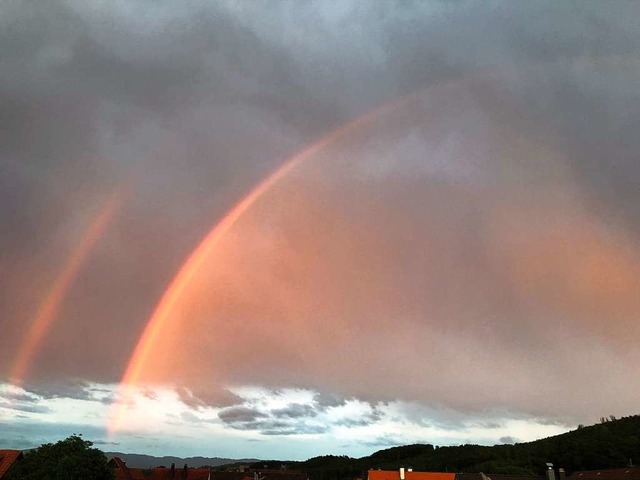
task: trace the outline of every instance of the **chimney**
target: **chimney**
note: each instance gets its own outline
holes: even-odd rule
[[[559,480],[566,480],[565,474],[565,470],[563,468],[559,468],[558,470],[558,474]]]
[[[400,467],[399,471],[400,479],[401,480],[405,480],[405,471],[404,467]]]
[[[546,466],[547,466],[546,475],[547,480],[555,480],[555,476],[552,463],[547,463]]]

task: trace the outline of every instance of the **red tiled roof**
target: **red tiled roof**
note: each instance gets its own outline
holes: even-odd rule
[[[0,479],[2,479],[12,464],[23,456],[22,452],[19,450],[0,450]]]
[[[597,479],[640,479],[640,467],[634,466],[635,467],[630,467],[618,469],[603,470],[583,471],[578,471],[569,476],[570,480],[590,479],[588,480]]]
[[[134,480],[146,480],[146,478],[144,474],[142,469],[136,468],[130,468],[129,470],[131,474],[131,479]]]
[[[405,480],[455,480],[455,473],[427,472],[405,471]],[[400,480],[400,474],[398,470],[389,471],[381,470],[368,470],[368,480]]]
[[[114,475],[115,480],[147,480],[142,470],[137,468],[128,468],[123,460],[117,457],[114,457],[109,461],[109,465],[115,468]]]

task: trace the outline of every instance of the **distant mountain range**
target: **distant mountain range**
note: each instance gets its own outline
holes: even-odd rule
[[[189,457],[185,458],[169,456],[158,457],[140,454],[130,454],[118,452],[104,452],[105,456],[109,459],[113,457],[118,457],[125,461],[128,467],[148,469],[161,466],[170,467],[173,462],[180,469],[185,463],[190,467],[203,467],[208,466],[215,467],[228,464],[241,463],[254,463],[260,461],[257,459],[235,459],[215,457]]]
[[[350,480],[356,477],[364,477],[368,469],[396,470],[400,466],[411,467],[419,471],[460,472],[544,476],[547,461],[565,469],[568,475],[574,471],[613,468],[619,468],[640,463],[640,415],[617,419],[613,416],[601,419],[600,423],[590,426],[581,425],[575,430],[562,434],[530,442],[489,446],[474,445],[446,446],[440,447],[429,444],[418,444],[394,447],[378,451],[367,457],[351,458],[345,455],[328,455],[311,458],[305,461],[285,461],[194,457],[184,458],[164,456],[160,457],[112,452],[104,453],[108,457],[117,456],[126,461],[128,466],[140,468],[169,467],[172,463],[181,468],[185,463],[191,467],[209,466],[214,467],[236,463],[247,464],[253,468],[281,469],[285,467],[302,471],[308,474],[311,480]]]

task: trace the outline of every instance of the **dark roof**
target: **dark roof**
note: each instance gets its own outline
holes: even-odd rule
[[[23,457],[22,451],[18,450],[0,450],[0,479],[2,479],[13,463],[17,460]]]
[[[151,473],[150,480],[183,480],[183,467],[176,466],[171,477],[171,469],[162,467],[154,468]],[[188,468],[187,473],[186,480],[208,480],[210,472],[209,468]],[[213,480],[214,476],[213,477],[214,472],[211,472],[211,479]]]
[[[585,479],[589,480],[604,479],[620,480],[625,479],[640,479],[640,466],[635,466],[633,467],[629,467],[618,469],[583,471],[578,471],[567,477],[572,480],[580,480]]]
[[[296,470],[257,469],[250,469],[243,472],[234,472],[212,471],[211,476],[211,480],[245,480],[248,478],[251,480],[255,479],[254,474],[257,473],[258,478],[265,480],[306,480],[308,476],[300,471]]]
[[[499,474],[485,474],[485,477],[487,477],[491,480],[546,480],[546,476],[521,475]],[[484,480],[481,473],[456,473],[456,480]]]

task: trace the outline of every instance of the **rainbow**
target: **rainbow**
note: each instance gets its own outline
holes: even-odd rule
[[[124,195],[123,188],[116,188],[91,222],[62,270],[56,278],[48,293],[40,305],[30,324],[28,335],[22,344],[18,352],[15,363],[10,371],[10,382],[18,387],[23,384],[32,360],[54,320],[69,290],[93,248],[103,235],[105,230],[122,203]]]
[[[206,260],[215,250],[219,243],[245,213],[267,192],[299,165],[333,143],[342,139],[389,113],[418,99],[423,91],[419,91],[404,96],[399,99],[383,105],[366,114],[359,117],[331,132],[300,151],[286,161],[276,170],[258,184],[215,225],[192,252],[182,265],[166,289],[148,321],[144,330],[130,358],[119,386],[112,412],[106,429],[111,436],[121,429],[124,423],[126,399],[140,380],[141,375],[149,360],[152,348],[163,329],[172,318],[172,314],[179,300],[189,287]]]

